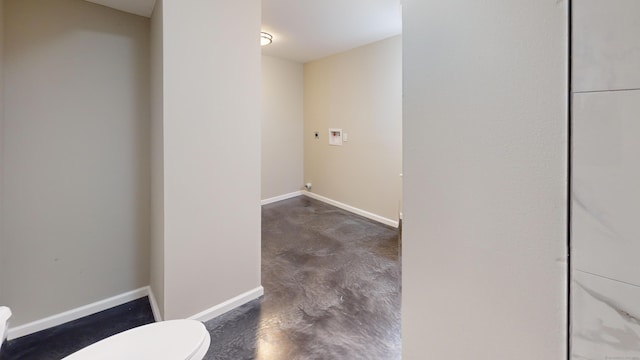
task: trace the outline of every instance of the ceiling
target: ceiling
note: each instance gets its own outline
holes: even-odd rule
[[[274,35],[273,44],[263,47],[263,54],[292,60],[303,63],[337,53],[400,34],[402,30],[402,17],[400,0],[273,0],[262,0],[262,30]]]
[[[263,54],[303,63],[321,58],[400,34],[402,30],[401,0],[262,0],[262,30],[273,35],[273,43],[262,48]],[[156,0],[86,0],[91,2],[114,8],[123,11],[147,17],[151,16]]]
[[[109,7],[126,12],[138,15],[147,17],[151,17],[152,12],[154,8],[156,0],[85,0],[87,1]]]

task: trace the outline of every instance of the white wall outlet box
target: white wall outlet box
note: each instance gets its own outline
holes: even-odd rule
[[[341,146],[343,141],[342,136],[342,129],[333,128],[329,128],[329,145],[332,145]]]

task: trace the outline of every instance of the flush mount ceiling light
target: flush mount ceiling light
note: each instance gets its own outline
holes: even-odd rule
[[[273,36],[271,34],[264,32],[262,32],[260,33],[261,37],[261,46],[265,46],[271,44],[273,40]]]

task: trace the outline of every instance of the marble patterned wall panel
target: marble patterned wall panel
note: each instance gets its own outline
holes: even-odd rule
[[[572,343],[571,348],[572,360],[635,360],[640,359],[640,305],[640,287],[596,276],[578,271],[574,271],[572,285]]]
[[[575,92],[605,90],[636,89],[640,88],[640,0],[574,0],[572,12],[573,17],[572,24],[573,29],[572,38],[572,90]]]
[[[572,254],[574,269],[593,273],[640,286],[640,267],[637,262],[640,251],[640,91],[620,91],[616,92],[582,93],[573,95],[573,110],[572,195]],[[637,306],[640,311],[640,301]]]

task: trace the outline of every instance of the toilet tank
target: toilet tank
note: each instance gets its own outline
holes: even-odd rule
[[[12,314],[9,308],[4,306],[0,306],[0,351],[2,351],[2,346],[4,343],[7,337],[8,329],[8,321]]]

